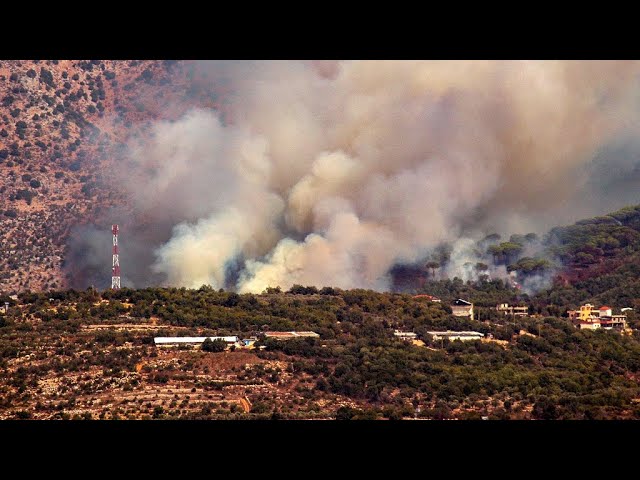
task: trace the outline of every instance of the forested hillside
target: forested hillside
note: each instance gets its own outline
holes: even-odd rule
[[[410,295],[296,286],[289,293],[239,294],[209,289],[155,289],[108,291],[57,291],[20,294],[18,301],[4,297],[10,304],[8,316],[0,316],[0,417],[5,418],[445,418],[475,419],[480,417],[526,419],[640,418],[640,342],[636,331],[631,337],[608,331],[578,331],[567,319],[548,317],[512,319],[484,309],[485,320],[477,321],[451,316],[449,307]],[[153,346],[153,336],[164,335],[256,335],[264,349],[217,352],[179,348],[163,349]],[[487,335],[484,341],[434,341],[428,330],[476,330]],[[321,337],[281,341],[262,338],[266,330],[313,330]],[[392,335],[395,329],[417,332],[420,343],[403,342]],[[511,299],[505,288],[496,284],[474,290]],[[473,287],[454,285],[471,295]]]

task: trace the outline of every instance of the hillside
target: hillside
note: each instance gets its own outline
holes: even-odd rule
[[[114,206],[126,213],[132,204],[125,191],[118,186],[119,170],[127,140],[148,128],[150,120],[176,117],[195,104],[216,108],[221,106],[206,82],[202,82],[195,67],[172,61],[111,61],[31,60],[27,61],[0,61],[0,220],[2,227],[0,238],[0,290],[9,292],[64,287],[68,282],[63,266],[69,232],[76,225],[105,222],[105,215]]]
[[[193,106],[218,109],[227,121],[226,96],[229,87],[223,79],[213,79],[211,69],[201,68],[198,63],[168,61],[31,60],[27,61],[0,61],[0,249],[0,292],[12,293],[91,285],[97,274],[102,278],[103,265],[91,272],[84,270],[75,261],[84,251],[70,252],[70,235],[82,225],[108,225],[114,218],[132,228],[136,224],[142,231],[153,210],[137,211],[133,208],[132,193],[120,184],[124,177],[135,183],[137,172],[127,161],[127,145],[135,136],[144,135],[155,120],[177,118]],[[460,267],[473,278],[480,278],[490,270],[504,267],[531,295],[550,283],[553,289],[539,293],[537,308],[543,309],[549,303],[574,305],[588,299],[637,307],[640,287],[635,280],[640,269],[640,221],[637,207],[629,207],[608,215],[580,221],[574,225],[554,228],[547,235],[515,234],[503,239],[497,234],[489,235],[476,245],[477,260]],[[395,266],[391,272],[394,290],[407,292],[422,291],[438,295],[467,294],[456,285],[446,283],[446,270],[452,250],[444,244],[421,264]],[[494,301],[493,296],[484,294],[484,301]],[[510,292],[513,298],[523,294]]]
[[[9,314],[0,317],[0,418],[76,419],[155,418],[207,419],[234,418],[348,419],[405,418],[444,419],[548,419],[640,419],[640,344],[637,331],[631,336],[605,331],[579,331],[565,319],[551,317],[510,319],[499,315],[482,322],[452,316],[446,306],[407,295],[297,286],[289,292],[258,295],[220,292],[204,287],[198,290],[172,289],[58,291],[45,294],[21,294],[18,300],[0,298],[10,302]],[[252,349],[237,348],[217,353],[196,348],[154,346],[153,336],[236,335],[245,338],[254,335],[259,339]],[[494,336],[473,342],[433,341],[428,330],[476,330]],[[264,339],[263,332],[271,330],[313,330],[320,336],[285,341]],[[405,342],[393,336],[394,330],[414,331],[424,343]]]
[[[573,308],[585,302],[615,305],[640,309],[640,206],[629,206],[607,215],[581,220],[572,225],[552,228],[541,240],[537,241],[535,257],[527,257],[523,254],[527,246],[521,235],[512,235],[509,241],[499,243],[499,235],[490,243],[485,239],[477,243],[478,261],[487,261],[470,268],[480,268],[478,280],[464,282],[459,278],[438,279],[431,270],[444,269],[449,261],[445,251],[443,258],[425,265],[397,268],[393,273],[396,277],[395,286],[402,291],[425,293],[438,296],[448,301],[463,297],[483,306],[491,306],[497,303],[525,301],[532,304],[536,313],[559,315],[558,306]],[[489,268],[504,267],[512,274],[506,278],[499,277],[492,279],[486,273]],[[539,287],[526,292],[517,284],[531,282]],[[505,250],[512,250],[511,254],[505,255]]]

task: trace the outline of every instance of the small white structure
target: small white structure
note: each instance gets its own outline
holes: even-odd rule
[[[217,340],[221,340],[229,344],[234,344],[239,341],[237,336],[210,336],[208,337],[155,337],[153,342],[157,345],[164,345],[197,344],[201,344],[208,338],[213,341]]]
[[[450,339],[450,341],[458,340],[465,341],[476,340],[480,340],[485,336],[482,333],[473,331],[428,331],[427,333],[432,336],[434,340]]]
[[[410,341],[415,339],[417,338],[417,334],[413,332],[404,332],[397,330],[394,331],[394,336],[406,341]]]
[[[528,307],[523,305],[517,306],[511,306],[507,303],[497,304],[496,309],[497,311],[502,313],[505,315],[511,315],[515,317],[521,317],[528,316]]]
[[[451,306],[452,312],[454,316],[464,317],[468,317],[472,320],[474,320],[474,304],[462,299],[457,299]]]

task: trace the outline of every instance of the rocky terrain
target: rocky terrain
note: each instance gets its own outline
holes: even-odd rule
[[[0,252],[0,291],[11,292],[65,287],[69,283],[63,266],[68,236],[73,226],[105,220],[101,216],[115,206],[125,211],[130,207],[129,199],[118,183],[126,142],[147,128],[152,120],[177,117],[193,104],[216,108],[225,108],[198,75],[197,66],[174,61],[16,60],[0,62]]]

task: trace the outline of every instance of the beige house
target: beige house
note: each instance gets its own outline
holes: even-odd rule
[[[506,315],[510,315],[516,317],[521,317],[528,316],[528,306],[511,306],[507,303],[506,303],[496,305],[496,310]]]
[[[453,315],[461,317],[469,317],[472,321],[474,318],[473,302],[471,303],[461,299],[457,299],[451,306]]]
[[[595,330],[600,328],[608,330],[614,329],[623,331],[627,331],[626,315],[613,315],[611,307],[605,306],[595,310],[594,305],[588,303],[579,307],[579,310],[572,310],[568,311],[569,318],[578,329],[583,329]]]

